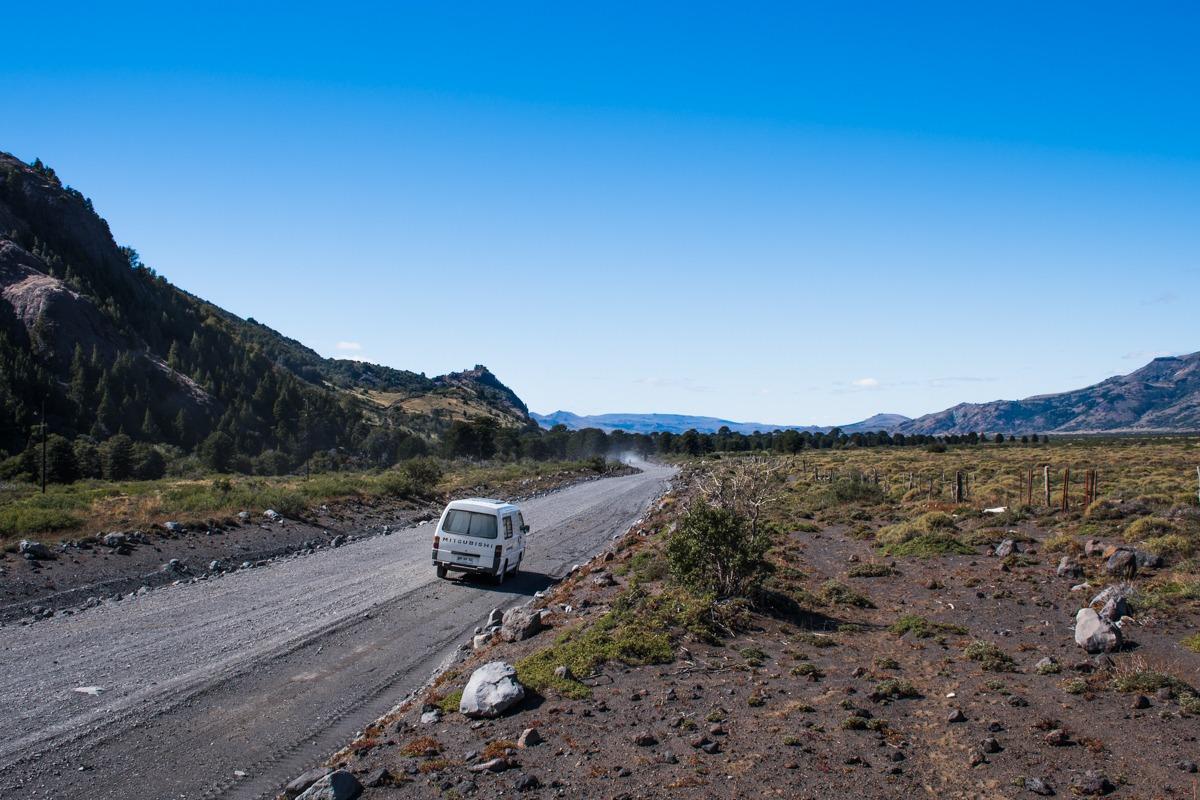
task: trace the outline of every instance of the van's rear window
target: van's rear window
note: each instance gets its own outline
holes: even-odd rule
[[[495,515],[459,510],[450,510],[447,515],[442,527],[444,532],[486,539],[497,539],[497,521]]]

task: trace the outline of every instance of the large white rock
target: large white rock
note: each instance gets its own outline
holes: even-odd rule
[[[1076,615],[1075,638],[1076,643],[1090,653],[1111,652],[1120,648],[1122,641],[1120,630],[1108,620],[1103,618],[1091,607],[1080,609]]]
[[[494,661],[483,665],[473,672],[463,692],[459,707],[460,713],[470,717],[495,717],[523,699],[525,693],[523,688],[516,678],[516,670],[510,665],[501,661]]]
[[[499,632],[502,639],[507,642],[521,641],[529,638],[542,630],[542,622],[540,612],[532,609],[526,605],[509,609],[503,616],[502,625]]]

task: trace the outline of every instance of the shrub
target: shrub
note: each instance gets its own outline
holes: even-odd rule
[[[956,527],[953,517],[943,512],[938,511],[926,512],[915,519],[882,528],[876,533],[876,540],[881,546],[888,547],[895,546],[911,540],[921,535],[936,532],[949,532],[954,531]]]
[[[1197,550],[1198,544],[1196,537],[1178,533],[1167,534],[1167,535],[1148,538],[1144,541],[1147,549],[1157,555],[1184,558],[1191,557]]]
[[[891,699],[906,699],[919,698],[921,695],[914,685],[907,681],[896,678],[890,678],[878,683],[870,695],[872,700]]]
[[[769,537],[765,532],[751,533],[741,518],[727,510],[706,504],[696,504],[690,508],[677,529],[670,537],[666,550],[671,576],[684,586],[720,597],[747,596],[757,589],[769,571],[769,565],[765,557],[769,544]]]
[[[1176,532],[1176,527],[1169,521],[1158,517],[1148,516],[1137,519],[1127,526],[1124,533],[1127,540],[1143,540],[1148,538],[1164,536]]]
[[[847,605],[860,608],[872,608],[876,607],[869,598],[835,581],[827,581],[821,587],[821,596],[826,602],[841,605]]]
[[[1139,657],[1135,658],[1122,665],[1113,679],[1112,686],[1118,691],[1128,693],[1138,692],[1148,694],[1166,688],[1177,694],[1195,694],[1196,690],[1186,682],[1172,675],[1149,667],[1145,660]]]
[[[889,565],[873,563],[858,563],[848,571],[848,577],[886,577],[898,574],[898,571]]]
[[[1182,646],[1193,652],[1200,653],[1200,633],[1184,638],[1181,642]]]
[[[969,659],[980,663],[984,671],[1003,672],[1016,672],[1016,665],[1012,658],[997,646],[992,643],[976,640],[968,645],[964,650],[964,655]]]

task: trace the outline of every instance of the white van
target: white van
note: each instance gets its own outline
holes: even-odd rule
[[[517,505],[480,497],[450,502],[443,512],[434,534],[432,558],[439,578],[446,578],[449,570],[493,575],[499,583],[518,572],[523,556],[526,534],[529,530]]]

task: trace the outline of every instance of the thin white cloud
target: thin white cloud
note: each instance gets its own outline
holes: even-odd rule
[[[1125,353],[1121,358],[1126,360],[1149,361],[1156,358],[1168,356],[1176,356],[1181,354],[1177,351],[1157,350],[1138,350]]]
[[[866,389],[872,389],[879,388],[881,384],[878,379],[871,377],[864,377],[851,381],[851,385],[857,388]]]
[[[335,348],[339,351],[362,351],[362,344],[354,341],[340,341],[336,343]]]
[[[974,383],[993,382],[997,379],[991,377],[971,376],[949,376],[945,377],[932,378],[927,381],[928,386],[934,388],[964,383]]]
[[[686,378],[651,377],[649,378],[639,378],[635,379],[635,383],[661,389],[680,389],[692,392],[704,393],[713,391],[713,388],[709,386],[698,384]]]
[[[1145,306],[1162,305],[1174,303],[1178,298],[1174,292],[1166,291],[1142,300],[1141,305]]]

